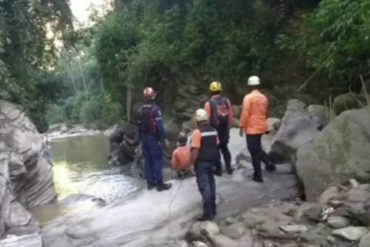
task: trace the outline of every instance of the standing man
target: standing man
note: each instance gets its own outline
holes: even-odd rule
[[[229,100],[221,95],[222,90],[222,86],[220,82],[214,81],[209,86],[209,90],[211,94],[211,99],[205,103],[205,109],[210,117],[209,121],[211,126],[217,130],[219,139],[219,145],[218,147],[221,152],[223,156],[226,168],[227,173],[231,175],[233,171],[231,167],[231,156],[230,152],[228,148],[229,136],[230,129],[233,124],[233,113],[231,104]],[[220,159],[216,166],[215,174],[221,176],[222,172],[221,160]]]
[[[216,215],[216,198],[214,174],[214,167],[219,160],[219,156],[217,132],[214,128],[209,125],[207,112],[203,109],[198,109],[195,113],[195,120],[197,124],[197,129],[194,130],[192,134],[191,153],[191,162],[194,166],[198,188],[202,196],[203,202],[203,215],[198,220],[200,221],[213,220]]]
[[[140,136],[141,136],[142,146],[145,162],[145,174],[148,189],[150,190],[157,186],[157,191],[162,191],[170,189],[171,185],[163,182],[163,176],[162,172],[163,160],[162,161],[163,150],[162,146],[165,140],[165,132],[160,109],[158,105],[155,104],[156,92],[150,87],[145,88],[143,93],[145,102],[138,110],[138,120]]]
[[[248,87],[251,92],[244,97],[242,111],[240,121],[240,136],[242,137],[244,132],[246,134],[247,146],[249,151],[251,155],[254,171],[253,180],[262,183],[263,181],[261,166],[261,161],[265,163],[267,171],[275,171],[275,166],[264,151],[262,147],[261,140],[262,135],[268,131],[267,117],[268,111],[268,100],[266,96],[259,91],[260,85],[260,78],[257,76],[251,76],[248,80]]]

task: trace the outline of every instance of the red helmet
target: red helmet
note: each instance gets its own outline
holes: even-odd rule
[[[154,99],[157,94],[152,87],[146,87],[143,92],[145,98],[152,99]]]

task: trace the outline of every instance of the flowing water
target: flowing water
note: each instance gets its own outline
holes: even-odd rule
[[[69,211],[76,201],[82,198],[88,198],[88,196],[92,196],[101,198],[107,202],[111,202],[120,198],[123,198],[136,191],[140,188],[141,184],[138,180],[123,174],[122,168],[116,167],[112,167],[108,165],[107,158],[109,151],[109,147],[108,138],[103,135],[94,135],[90,136],[78,136],[55,139],[50,142],[52,156],[55,188],[58,196],[58,202],[55,204],[47,205],[33,209],[33,213],[36,219],[43,224]]]

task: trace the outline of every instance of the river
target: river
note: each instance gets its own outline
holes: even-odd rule
[[[45,205],[32,210],[34,216],[41,224],[45,224],[50,221],[70,211],[78,209],[72,207],[75,195],[89,195],[101,198],[109,203],[119,199],[123,198],[136,191],[142,186],[142,182],[124,174],[124,170],[119,167],[112,167],[108,165],[107,158],[109,151],[108,137],[102,134],[96,135],[69,137],[54,139],[50,142],[53,164],[54,182],[56,191],[58,196],[58,200],[55,204]]]

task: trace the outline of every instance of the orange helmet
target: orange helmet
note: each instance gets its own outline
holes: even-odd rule
[[[143,92],[144,97],[148,99],[153,99],[155,98],[157,94],[152,87],[146,87]]]

